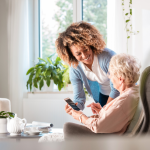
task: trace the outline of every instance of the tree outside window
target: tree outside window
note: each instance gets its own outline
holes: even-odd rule
[[[42,42],[41,40],[42,46],[42,58],[45,58],[50,55],[56,51],[55,46],[55,41],[58,36],[59,33],[64,31],[73,21],[73,0],[57,0],[53,1],[53,5],[52,6],[52,1],[46,0],[41,0],[41,14],[42,36]],[[104,37],[106,44],[107,42],[107,0],[84,0],[82,1],[83,7],[82,13],[83,12],[82,16],[83,20],[92,24],[98,29],[103,36]],[[46,10],[50,10],[54,9],[53,11],[49,11],[49,14],[51,15],[46,14]],[[49,3],[49,8],[48,6]]]

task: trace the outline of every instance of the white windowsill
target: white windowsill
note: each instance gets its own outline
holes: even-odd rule
[[[73,94],[73,91],[55,91],[47,92],[41,91],[43,92],[29,92],[26,94]]]
[[[31,92],[28,92],[27,95],[29,96],[27,96],[30,100],[30,98],[35,99],[57,99],[64,98],[68,97],[73,98],[73,91],[49,91],[51,92],[44,91],[40,91],[38,92],[33,92],[35,93]]]

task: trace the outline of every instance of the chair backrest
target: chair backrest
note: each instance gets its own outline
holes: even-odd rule
[[[11,103],[9,99],[4,98],[0,98],[0,111],[9,111],[10,113],[11,109]]]
[[[150,66],[146,68],[143,72],[141,76],[140,85],[140,93],[143,106],[144,112],[144,120],[141,128],[139,133],[141,134],[142,133],[148,133],[146,132],[150,131]]]
[[[142,72],[140,80],[140,100],[135,114],[126,132],[128,135],[132,136],[138,133],[140,134],[143,133],[148,133],[146,132],[150,131],[150,66],[148,67]]]
[[[125,133],[126,134],[129,136],[134,136],[138,131],[142,123],[144,117],[144,113],[141,99],[140,99],[138,104],[137,109],[133,118]]]

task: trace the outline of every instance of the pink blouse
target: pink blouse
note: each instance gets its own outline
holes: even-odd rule
[[[127,89],[119,96],[103,107],[100,111],[98,115],[99,115],[99,118],[90,118],[86,120],[85,125],[87,127],[96,133],[114,133],[123,134],[126,130],[132,119],[135,113],[139,100],[139,86],[134,86],[132,87]]]

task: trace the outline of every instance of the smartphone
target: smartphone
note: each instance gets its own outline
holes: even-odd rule
[[[80,110],[73,101],[69,98],[65,98],[64,100],[75,110],[79,111]]]

